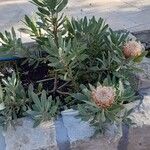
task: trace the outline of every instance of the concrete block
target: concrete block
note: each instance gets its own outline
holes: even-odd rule
[[[65,128],[66,127],[68,134],[69,140],[70,138],[70,143],[72,143],[79,140],[85,140],[91,137],[94,133],[94,129],[91,127],[90,126],[88,122],[84,122],[80,120],[82,119],[78,119],[74,117],[78,114],[78,111],[71,109],[68,110],[64,111],[63,110],[62,115]]]
[[[150,58],[146,58],[146,56],[140,64],[138,64],[138,67],[143,71],[136,73],[136,74],[139,80],[139,89],[146,88],[150,88]]]
[[[33,128],[33,120],[26,118],[21,118],[23,119],[19,119],[17,124],[16,126],[16,130],[15,130],[11,127],[9,127],[7,131],[3,133],[4,137],[5,137],[6,149],[7,150],[58,150],[56,139],[56,136],[54,122],[52,121],[42,123],[41,125],[35,128]]]
[[[134,111],[130,116],[130,117],[135,124],[136,128],[138,125],[138,127],[142,127],[144,125],[150,125],[150,95],[144,96],[144,99],[140,102],[138,103],[140,104],[138,108],[137,106],[134,110]],[[129,107],[135,104],[133,103],[132,103],[128,105]],[[150,93],[150,90],[149,91]]]
[[[150,88],[149,90],[149,95],[145,96],[144,96],[142,103],[139,108],[135,109],[135,110],[131,115],[132,120],[136,123],[134,126],[130,127],[128,137],[128,143],[127,150],[149,150],[150,148],[150,116]]]
[[[59,150],[69,150],[70,146],[70,140],[68,136],[67,130],[64,125],[62,117],[59,117],[55,122],[56,133],[57,143],[57,144],[59,148]]]

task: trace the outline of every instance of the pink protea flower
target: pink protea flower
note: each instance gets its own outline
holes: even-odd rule
[[[143,48],[141,44],[135,41],[130,41],[126,43],[123,47],[123,51],[125,58],[135,57],[141,55],[142,54],[142,50]]]
[[[107,86],[98,86],[97,88],[92,91],[92,99],[95,103],[96,105],[103,109],[107,109],[107,108],[111,107],[115,100],[116,93],[113,87]]]

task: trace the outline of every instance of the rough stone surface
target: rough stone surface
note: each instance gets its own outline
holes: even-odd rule
[[[130,128],[128,140],[129,141],[128,145],[128,149],[126,150],[150,150],[150,126],[146,125],[141,126],[143,127]]]
[[[149,95],[145,96],[144,97],[142,104],[132,113],[131,117],[132,119],[136,124],[130,128],[128,138],[128,150],[150,150],[150,120],[150,90],[149,88],[149,93],[147,89],[147,91],[149,94]]]
[[[142,127],[144,125],[150,125],[150,95],[148,96],[149,95],[145,96],[144,97],[144,98],[139,106],[140,107],[137,107],[135,108],[133,113],[132,113],[130,117],[131,117],[132,121],[137,125],[135,126],[140,126]]]
[[[145,48],[148,49],[150,48],[150,30],[143,30],[145,31],[141,31],[133,33],[134,37],[135,35],[137,39],[144,44]]]
[[[57,150],[56,136],[54,123],[52,122],[46,122],[42,124],[36,128],[33,128],[33,121],[27,118],[23,118],[19,120],[15,130],[11,128],[8,129],[7,132],[3,133],[5,138],[6,148],[6,150]]]
[[[71,150],[117,150],[119,140],[117,141],[111,141],[111,142],[107,139],[103,137],[95,139],[93,139],[85,141],[81,142],[83,141],[78,142],[78,144],[76,144],[73,146],[72,146]]]
[[[66,128],[68,133],[68,137],[69,137],[71,143],[72,143],[79,140],[83,140],[83,139],[85,140],[92,136],[94,133],[94,129],[90,127],[89,123],[87,122],[80,121],[82,120],[80,119],[75,118],[75,117],[78,113],[79,112],[71,109],[69,110],[63,111],[62,113],[64,125]]]
[[[23,42],[27,42],[32,41],[30,37],[26,34],[21,33],[17,30],[20,28],[25,26],[22,21],[24,20],[24,16],[27,15],[31,16],[35,16],[34,13],[34,12],[36,8],[27,0],[0,0],[0,21],[1,19],[0,26],[0,31],[3,32],[5,31],[3,30],[11,30],[9,29],[13,26],[16,30],[17,36],[22,38]]]
[[[147,80],[146,79],[150,80],[150,58],[146,58],[146,56],[138,66],[139,68],[143,70],[142,72],[138,73],[138,75],[141,80],[143,79]]]
[[[149,89],[150,87],[150,58],[146,58],[146,56],[143,60],[138,66],[142,71],[141,71],[137,73],[136,74],[138,81],[137,79],[138,84],[138,88],[140,94],[141,92],[143,96],[144,93],[142,93],[146,90],[144,89]]]

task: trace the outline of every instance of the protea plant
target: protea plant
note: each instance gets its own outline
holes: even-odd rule
[[[135,41],[130,41],[126,43],[125,43],[123,47],[123,53],[125,57],[125,58],[136,57],[141,55],[143,51],[143,47],[142,44]]]
[[[90,96],[92,96],[92,100],[94,101],[96,105],[100,107],[102,109],[106,109],[112,106],[115,101],[116,92],[114,88],[110,86],[98,86],[97,88],[92,91],[92,95]]]
[[[128,87],[124,88],[124,86],[122,82],[120,80],[119,84],[103,85],[98,84],[96,87],[89,85],[89,88],[83,85],[81,85],[81,89],[82,89],[81,93],[77,93],[72,95],[74,99],[82,101],[82,103],[78,105],[78,109],[79,113],[78,117],[80,117],[84,121],[88,121],[91,125],[95,127],[96,134],[100,132],[103,133],[108,126],[108,124],[121,124],[125,121],[126,122],[130,122],[131,124],[131,120],[127,117],[130,113],[127,113],[127,112],[124,106],[124,102],[129,102],[135,99],[135,95],[133,90],[132,89]],[[128,111],[131,112],[131,111],[132,110]]]

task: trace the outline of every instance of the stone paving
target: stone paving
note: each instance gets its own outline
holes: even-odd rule
[[[103,17],[106,21],[106,22],[110,24],[112,28],[116,30],[121,29],[126,29],[130,31],[135,31],[146,30],[150,29],[150,0],[69,0],[69,3],[65,11],[65,13],[69,15],[69,16],[80,17],[86,16],[91,17],[94,15],[97,17]],[[23,20],[25,14],[29,15],[34,16],[34,11],[36,8],[27,0],[0,0],[0,31],[4,31],[6,29],[10,29],[11,26],[14,26],[16,28],[22,27],[23,25],[21,21],[22,20]],[[29,40],[29,39],[26,35],[22,35],[25,42]]]
[[[68,13],[74,16],[84,16],[86,15],[90,17],[94,15],[98,17],[100,16],[106,19],[106,22],[110,24],[112,28],[117,29],[127,29],[131,31],[136,31],[141,30],[150,29],[150,18],[149,20],[150,12],[150,1],[148,0],[70,0],[70,2],[68,8]]]

